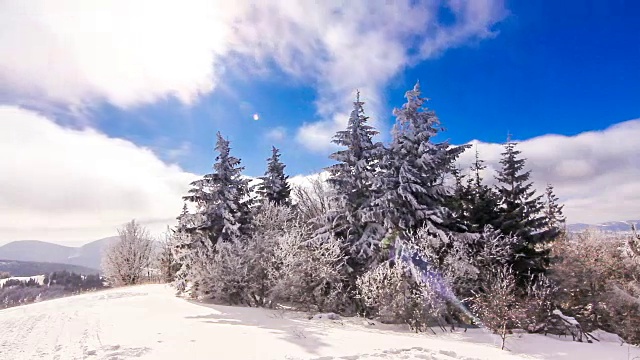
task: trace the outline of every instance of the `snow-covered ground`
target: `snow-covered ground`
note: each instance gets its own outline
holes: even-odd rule
[[[165,285],[145,285],[134,287],[116,289],[42,302],[0,311],[0,359],[167,359],[319,359],[346,359],[361,360],[384,359],[435,359],[440,360],[469,359],[631,359],[640,356],[640,349],[610,341],[593,344],[580,344],[550,336],[526,335],[510,338],[507,342],[508,351],[502,351],[496,347],[497,337],[478,329],[448,334],[415,334],[387,325],[366,325],[359,319],[329,320],[308,320],[305,314],[262,309],[231,307],[197,303],[175,297],[172,289]]]
[[[41,286],[44,282],[45,275],[36,275],[38,276],[24,277],[13,277],[2,279],[0,279],[0,287],[4,285],[8,280],[13,280],[28,281],[31,279],[35,279]]]

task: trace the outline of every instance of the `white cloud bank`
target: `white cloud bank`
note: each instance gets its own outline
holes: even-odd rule
[[[93,240],[115,234],[116,228],[134,217],[145,224],[155,233],[163,231],[167,224],[173,224],[182,207],[181,196],[186,194],[189,183],[196,177],[175,166],[164,163],[151,151],[124,140],[111,138],[94,130],[77,131],[63,128],[52,121],[31,111],[9,106],[0,106],[0,154],[0,236],[0,243],[23,239],[34,239],[67,243]]]
[[[4,102],[42,106],[60,105],[75,109],[81,109],[95,102],[106,101],[124,108],[153,102],[170,95],[188,104],[216,87],[220,75],[228,67],[241,66],[250,73],[260,73],[274,62],[287,73],[316,87],[319,122],[307,123],[298,130],[297,139],[312,150],[325,151],[330,145],[329,138],[345,123],[355,87],[361,89],[371,115],[382,109],[381,91],[386,84],[405,67],[466,42],[493,36],[491,27],[505,15],[502,0],[447,1],[381,0],[276,1],[220,0],[154,1],[95,0],[26,1],[8,0],[0,4],[0,95]],[[442,7],[449,9],[450,16],[443,20]]]
[[[640,163],[637,159],[640,155],[640,119],[620,123],[603,130],[586,132],[573,136],[545,135],[520,142],[518,148],[527,160],[527,169],[532,170],[532,178],[540,192],[548,183],[553,184],[560,201],[566,205],[564,210],[570,223],[594,223],[611,221],[640,219]],[[482,158],[488,166],[487,177],[499,168],[500,153],[504,150],[500,144],[491,144],[474,141]],[[459,160],[465,166],[471,163],[474,157],[474,148],[470,148]]]

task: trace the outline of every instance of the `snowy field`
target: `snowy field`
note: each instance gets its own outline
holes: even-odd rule
[[[498,340],[492,335],[478,329],[448,334],[414,334],[389,325],[366,325],[359,319],[329,320],[308,320],[305,314],[262,309],[231,307],[195,303],[174,296],[173,290],[165,285],[143,285],[69,297],[4,310],[0,310],[0,359],[57,359],[61,360],[84,359],[276,359],[349,359],[353,360],[388,359],[431,359],[435,360],[470,359],[615,359],[624,360],[640,357],[640,349],[623,345],[614,340],[593,344],[579,344],[555,337],[527,334],[509,339],[506,346],[512,351],[502,351],[497,348]]]

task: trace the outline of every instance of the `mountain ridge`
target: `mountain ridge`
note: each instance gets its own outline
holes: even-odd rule
[[[579,223],[575,223],[567,225],[567,229],[571,232],[579,232],[583,231],[587,229],[594,229],[607,232],[631,232],[631,225],[635,224],[637,228],[640,224],[640,220],[625,220],[623,221],[615,221],[605,222],[594,224]]]
[[[13,241],[0,246],[0,259],[30,262],[53,263],[74,265],[99,270],[103,250],[113,241],[118,237],[112,236],[93,241],[77,247],[61,245],[40,240],[23,240]]]

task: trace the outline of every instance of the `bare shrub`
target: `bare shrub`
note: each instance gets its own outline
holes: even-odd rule
[[[309,178],[307,184],[294,186],[292,190],[292,197],[294,201],[294,206],[298,219],[302,223],[309,224],[321,219],[324,215],[328,213],[331,208],[331,190],[329,184],[320,176]]]
[[[369,315],[379,317],[381,321],[389,323],[405,323],[413,330],[417,332],[426,330],[430,324],[439,323],[440,317],[445,308],[445,303],[438,293],[438,282],[421,281],[412,277],[410,267],[403,263],[392,264],[388,261],[362,275],[356,282],[359,296],[368,308]]]
[[[501,348],[504,349],[506,339],[511,330],[520,327],[525,316],[525,312],[518,296],[515,275],[511,267],[504,266],[498,268],[487,276],[482,282],[484,291],[477,293],[473,300],[472,308],[482,322],[483,325],[499,335],[502,341]]]
[[[341,247],[342,243],[339,239],[331,237],[323,241],[310,241],[311,232],[302,225],[293,227],[278,239],[274,254],[273,266],[269,275],[274,285],[269,295],[274,301],[291,303],[302,310],[323,312],[330,311],[339,311],[345,300],[343,290],[345,261]]]
[[[110,283],[115,286],[130,285],[140,284],[143,280],[146,273],[148,275],[151,261],[152,243],[152,239],[147,229],[142,226],[134,220],[133,220],[118,229],[119,239],[112,244],[106,249],[102,260],[102,264],[104,275]]]

